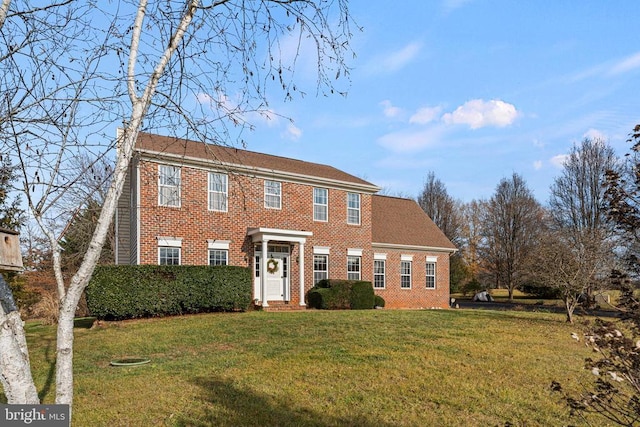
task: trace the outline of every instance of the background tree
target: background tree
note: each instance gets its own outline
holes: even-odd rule
[[[305,51],[318,61],[316,94],[343,93],[335,81],[349,74],[344,55],[350,52],[351,23],[346,1],[270,0],[255,3],[219,1],[202,4],[196,0],[167,2],[123,1],[100,8],[99,4],[68,0],[50,7],[31,9],[28,3],[12,3],[3,22],[0,61],[3,101],[0,111],[0,139],[20,163],[24,191],[31,213],[50,243],[60,305],[56,352],[56,403],[73,403],[73,317],[79,300],[100,257],[140,130],[160,128],[172,134],[222,144],[239,139],[249,123],[247,113],[270,114],[268,99],[274,90],[281,90],[288,101],[300,92],[294,78],[296,63]],[[76,273],[66,282],[62,273],[60,224],[66,224],[71,216],[65,208],[81,175],[73,174],[72,159],[85,152],[96,158],[117,146],[110,184],[87,250]],[[0,315],[4,335],[0,336],[0,375],[9,403],[37,403],[38,399],[30,372],[27,347],[19,316],[4,307]],[[297,46],[292,52],[282,50],[283,42],[291,38]],[[122,121],[122,130],[114,141],[111,124]]]
[[[463,242],[462,233],[463,228],[462,221],[462,204],[454,199],[449,195],[443,182],[436,178],[434,172],[429,172],[422,191],[417,197],[417,201],[423,210],[433,221],[454,245],[460,249],[460,246]],[[460,250],[450,256],[450,285],[453,293],[468,279],[469,273],[463,256]]]
[[[483,200],[472,200],[472,201],[462,205],[461,213],[462,219],[462,235],[460,249],[461,256],[463,257],[468,271],[468,278],[470,282],[479,283],[483,270],[480,254],[482,243],[482,219],[486,208],[487,202]],[[471,290],[479,290],[479,287],[473,289]]]
[[[625,326],[615,322],[599,321],[586,334],[587,344],[593,347],[598,358],[586,358],[586,366],[594,375],[595,381],[578,396],[564,392],[559,382],[553,382],[552,388],[562,394],[573,414],[582,416],[586,413],[595,413],[600,415],[611,423],[628,426],[637,425],[640,420],[640,352],[638,351],[640,335],[640,301],[637,288],[638,273],[640,269],[638,253],[640,222],[640,126],[636,125],[629,141],[633,144],[623,167],[606,170],[606,190],[604,195],[606,208],[610,219],[619,233],[616,250],[622,252],[628,274],[624,271],[614,270],[611,275],[613,287],[622,291],[617,303]]]
[[[605,172],[619,170],[619,162],[612,148],[602,140],[585,138],[580,145],[574,145],[564,163],[562,174],[555,179],[551,187],[549,206],[550,227],[569,247],[573,256],[584,258],[575,260],[578,266],[588,262],[593,263],[594,269],[587,269],[592,272],[590,276],[583,278],[591,283],[582,289],[587,297],[587,302],[592,302],[594,290],[603,285],[613,265],[612,244],[613,227],[608,218],[605,200]],[[587,270],[581,268],[581,274],[586,274]]]
[[[482,220],[482,241],[481,254],[485,268],[495,277],[497,287],[503,287],[508,290],[509,300],[513,301],[513,292],[526,279],[528,260],[538,244],[539,225],[542,221],[542,209],[523,179],[515,172],[510,179],[505,178],[500,181],[494,194],[488,202]]]

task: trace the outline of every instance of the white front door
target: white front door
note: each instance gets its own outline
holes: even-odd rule
[[[267,301],[283,301],[288,300],[288,267],[289,255],[282,253],[272,253],[268,259],[266,264],[267,268],[266,275],[266,293]]]

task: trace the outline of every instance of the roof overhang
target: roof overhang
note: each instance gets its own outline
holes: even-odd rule
[[[373,242],[372,245],[373,248],[388,249],[394,249],[411,251],[434,252],[444,252],[452,254],[458,251],[458,249],[453,248],[433,247],[429,246],[407,245],[396,244],[386,243],[379,243]]]
[[[280,229],[259,227],[260,228],[250,228],[247,233],[247,235],[252,237],[253,242],[261,242],[266,240],[271,241],[279,241],[299,243],[304,244],[307,238],[312,236],[314,234],[308,231]]]
[[[136,149],[145,160],[159,162],[160,159],[180,165],[189,164],[190,166],[204,168],[208,169],[213,168],[230,173],[242,174],[261,178],[272,179],[276,177],[279,180],[306,184],[316,186],[324,186],[347,190],[364,192],[373,194],[378,192],[381,188],[375,185],[352,182],[296,173],[274,169],[264,168],[220,161],[213,159],[205,159],[171,153],[161,152],[145,149],[138,148]]]

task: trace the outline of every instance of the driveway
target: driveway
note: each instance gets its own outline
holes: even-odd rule
[[[528,311],[535,312],[566,313],[564,307],[548,305],[524,304],[504,302],[481,302],[464,299],[455,299],[460,309],[475,309],[498,310],[505,310]],[[620,313],[614,311],[602,310],[586,310],[580,307],[579,307],[574,310],[574,315],[579,316],[590,316],[614,318],[620,317]]]

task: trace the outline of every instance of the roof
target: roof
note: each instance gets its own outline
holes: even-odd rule
[[[433,249],[441,249],[453,252],[457,249],[446,236],[420,207],[416,200],[378,195],[372,195],[372,238],[373,244],[385,244],[401,246],[421,247]]]
[[[315,182],[320,178],[325,183],[331,183],[355,186],[361,190],[373,193],[378,192],[380,188],[369,182],[328,165],[319,164],[283,157],[260,153],[224,146],[204,143],[180,138],[164,136],[140,132],[136,145],[136,150],[147,155],[174,158],[186,162],[205,163],[258,174],[277,174],[304,181]]]

